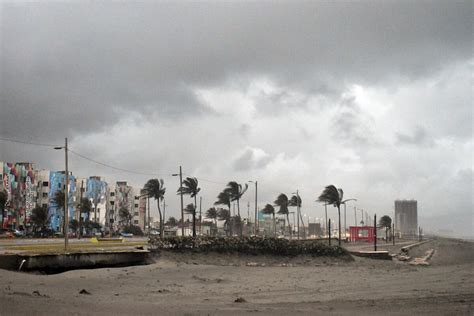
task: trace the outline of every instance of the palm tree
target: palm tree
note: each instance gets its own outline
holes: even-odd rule
[[[2,190],[1,192],[0,190],[0,208],[2,216],[2,222],[0,226],[0,228],[4,228],[3,227],[5,220],[5,207],[7,203],[8,199],[8,194],[7,192]]]
[[[164,235],[164,226],[163,224],[164,218],[163,218],[160,206],[160,201],[164,200],[164,195],[166,191],[166,188],[164,187],[164,183],[163,179],[151,179],[149,180],[148,180],[144,187],[144,189],[145,193],[148,198],[154,198],[157,202],[160,220],[160,239],[163,239]]]
[[[30,219],[33,224],[33,230],[36,232],[37,228],[44,229],[47,225],[49,221],[50,217],[48,215],[48,209],[44,207],[40,206],[36,206],[32,211]]]
[[[379,221],[379,227],[381,227],[385,228],[386,238],[386,242],[388,242],[388,230],[390,230],[392,226],[392,219],[387,215],[385,215],[381,217]]]
[[[62,227],[63,229],[63,233],[66,234],[68,229],[64,226],[65,220],[65,212],[66,214],[67,210],[65,210],[65,205],[66,199],[65,192],[62,190],[58,191],[56,191],[54,196],[53,201],[57,206],[58,209],[63,211],[63,217],[62,221],[63,223]]]
[[[300,211],[302,204],[302,200],[300,196],[299,195],[294,195],[290,198],[289,202],[289,206],[297,207],[297,218],[298,216],[300,221],[301,221],[303,229],[303,235],[306,236],[306,233],[303,218]],[[299,226],[298,229],[298,236],[300,235],[299,230]]]
[[[121,207],[119,210],[119,212],[120,222],[123,223],[125,222],[125,226],[130,226],[132,218],[132,214],[130,213],[129,209],[125,207]],[[90,220],[87,221],[91,222]]]
[[[266,204],[264,208],[261,210],[263,214],[271,214],[273,219],[273,234],[275,238],[276,236],[276,226],[275,215],[275,211],[274,207],[270,204]]]
[[[275,205],[280,207],[277,213],[282,215],[286,215],[287,220],[288,224],[289,233],[290,239],[292,238],[292,234],[291,227],[289,219],[289,211],[288,206],[289,208],[289,202],[288,198],[284,193],[280,194],[274,202]]]
[[[341,246],[341,219],[340,208],[341,204],[345,204],[348,201],[353,199],[351,199],[343,200],[344,191],[340,188],[338,189],[333,185],[329,185],[325,187],[325,188],[318,198],[317,202],[321,202],[324,203],[328,205],[331,204],[338,209],[338,219],[339,225],[338,232],[339,236],[338,241],[339,246]]]
[[[217,231],[217,221],[219,210],[214,207],[208,209],[205,214],[206,218],[212,219],[214,221],[215,229],[215,234]]]
[[[178,222],[176,218],[174,217],[169,217],[168,222],[167,220],[166,225],[171,226],[172,226],[172,227],[177,225]]]
[[[229,225],[231,221],[230,209],[231,207],[231,198],[229,194],[226,190],[225,190],[218,194],[217,201],[213,204],[216,205],[224,205],[228,207],[228,210],[222,209],[221,208],[217,217],[221,220],[225,220],[225,225]],[[232,236],[232,225],[230,225],[230,233]]]
[[[80,205],[79,224],[79,232],[78,237],[80,238],[82,235],[83,218],[86,218],[86,216],[82,216],[86,214],[87,214],[87,218],[88,218],[92,210],[92,205],[91,201],[87,198],[82,198]]]
[[[218,212],[218,219],[220,220],[224,220],[224,227],[230,227],[230,229],[227,229],[226,232],[229,232],[232,237],[232,219],[230,214],[230,210],[228,210],[221,208]]]
[[[241,198],[248,188],[248,183],[243,186],[234,181],[232,181],[228,183],[226,188],[225,188],[224,192],[227,192],[230,197],[231,202],[232,201],[237,201],[237,206],[239,220],[241,218],[240,213],[240,206],[239,202]],[[240,235],[242,238],[242,226],[240,221],[239,223],[239,229]]]
[[[198,209],[197,208],[197,196],[200,190],[198,186],[198,182],[197,178],[195,178],[187,177],[183,182],[183,186],[180,187],[177,191],[178,194],[185,194],[190,195],[191,198],[194,198],[194,210]],[[193,214],[193,237],[196,237],[196,213],[195,211],[191,214]]]
[[[195,232],[195,222],[196,208],[194,204],[190,203],[184,208],[184,212],[187,214],[192,215],[193,219],[193,237],[196,237]]]

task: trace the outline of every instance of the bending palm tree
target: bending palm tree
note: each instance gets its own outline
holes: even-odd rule
[[[284,193],[280,194],[274,202],[275,205],[280,207],[277,213],[282,215],[286,215],[287,220],[288,224],[289,234],[290,239],[292,238],[292,234],[291,227],[289,219],[289,208],[288,210],[289,202],[288,198]]]
[[[166,188],[164,187],[164,183],[163,179],[151,179],[145,184],[144,189],[145,193],[148,198],[154,198],[157,202],[160,220],[160,239],[163,239],[164,235],[164,226],[163,224],[164,218],[163,218],[160,206],[160,201],[164,200],[164,195],[166,191]]]
[[[183,186],[178,189],[177,192],[179,194],[186,194],[190,195],[191,198],[194,198],[194,209],[198,208],[197,207],[197,196],[200,190],[198,186],[198,182],[197,178],[193,178],[187,177],[183,182]],[[193,237],[196,237],[196,214],[195,210],[192,214],[193,216]]]
[[[232,219],[230,215],[230,211],[222,208],[223,209],[219,209],[218,214],[218,219],[220,220],[224,220],[224,227],[228,227],[230,229],[226,229],[226,234],[229,233],[232,237],[233,232],[232,231]]]
[[[340,208],[341,204],[345,204],[348,200],[343,200],[343,196],[344,192],[341,188],[337,189],[334,185],[327,185],[319,197],[317,201],[322,203],[331,204],[338,209],[338,219],[339,225],[338,232],[339,236],[338,241],[339,246],[341,246],[341,219]]]
[[[381,227],[385,228],[386,240],[387,243],[388,241],[388,230],[390,230],[392,226],[392,219],[387,215],[385,215],[381,217],[379,221],[379,227]]]
[[[229,194],[225,190],[222,192],[218,194],[217,201],[213,204],[216,205],[224,205],[228,207],[228,210],[221,209],[218,216],[220,220],[226,220],[225,224],[227,224],[228,225],[231,220],[230,216],[231,198]],[[230,225],[230,233],[232,236],[232,225]],[[226,213],[223,211],[227,211]]]
[[[303,229],[303,235],[306,236],[305,226],[304,223],[303,218],[300,211],[302,203],[301,197],[298,195],[293,195],[289,201],[289,206],[292,206],[297,207],[297,218],[298,216],[300,221],[301,221]],[[298,239],[300,234],[299,231],[299,226],[298,228]]]
[[[230,196],[230,200],[233,201],[237,201],[238,216],[239,220],[241,218],[240,213],[240,206],[239,202],[241,198],[248,188],[248,184],[245,184],[244,188],[241,184],[236,183],[238,182],[232,181],[227,184],[227,186],[224,191],[225,192]],[[241,221],[239,221],[239,231],[241,238],[242,236],[242,228]]]
[[[195,208],[194,204],[190,203],[184,208],[184,212],[187,214],[188,214],[192,215],[193,219],[193,237],[196,237],[195,232],[195,223],[196,207]]]
[[[265,214],[271,214],[273,219],[273,234],[275,238],[276,236],[276,228],[275,215],[275,211],[274,207],[270,204],[266,204],[264,208],[262,209],[262,213]]]
[[[206,218],[212,219],[214,221],[215,229],[215,234],[217,231],[217,220],[219,211],[214,207],[208,209],[205,214]]]

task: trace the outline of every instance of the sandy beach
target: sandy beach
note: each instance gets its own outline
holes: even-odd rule
[[[412,266],[405,262],[356,258],[352,260],[339,260],[327,258],[307,258],[243,257],[223,255],[198,255],[162,253],[153,264],[142,266],[71,271],[53,275],[43,275],[4,271],[0,271],[0,315],[44,315],[49,314],[94,315],[138,315],[142,314],[165,315],[236,315],[247,314],[270,315],[287,315],[293,313],[315,315],[472,315],[474,311],[474,243],[449,239],[435,239],[410,251],[410,257],[423,256],[428,249],[435,250],[429,266]]]

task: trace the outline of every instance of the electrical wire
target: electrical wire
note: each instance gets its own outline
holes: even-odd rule
[[[60,147],[60,145],[48,144],[44,143],[40,143],[28,141],[19,140],[0,137],[1,142],[2,141],[5,141],[15,143],[25,144],[32,145],[47,147],[52,147],[52,148],[56,147]]]
[[[148,173],[139,171],[135,171],[127,169],[116,167],[96,160],[83,155],[71,149],[68,149],[68,151],[77,156],[81,158],[100,165],[119,171],[136,174],[138,175],[157,176],[171,176],[171,174],[166,174]]]

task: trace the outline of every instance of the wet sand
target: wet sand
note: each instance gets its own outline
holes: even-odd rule
[[[450,239],[436,239],[410,251],[410,256],[421,256],[429,249],[436,249],[428,267],[414,266],[401,262],[356,258],[352,261],[321,258],[316,259],[301,257],[289,260],[272,257],[244,257],[220,255],[196,255],[163,253],[154,264],[134,267],[71,271],[54,275],[37,275],[0,270],[0,315],[44,315],[49,314],[96,315],[129,315],[133,314],[174,315],[239,315],[243,314],[272,315],[287,315],[293,313],[313,315],[472,315],[474,311],[474,244]],[[82,289],[87,290],[86,294],[79,294]],[[234,302],[241,297],[243,302]]]

